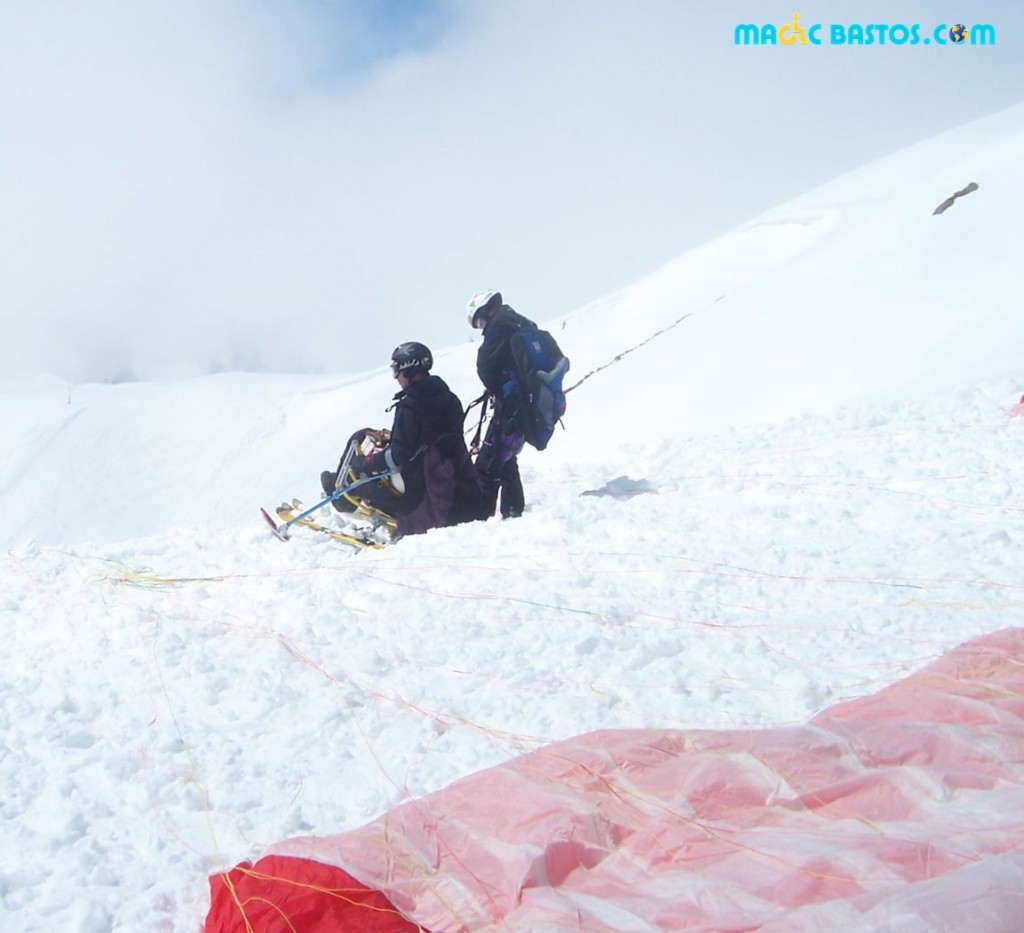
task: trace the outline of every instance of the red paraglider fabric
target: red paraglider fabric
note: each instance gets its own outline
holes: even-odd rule
[[[399,914],[383,894],[360,883],[340,869],[312,860],[270,855],[259,860],[255,867],[246,863],[211,878],[211,909],[205,925],[205,933],[228,933],[235,930],[250,933],[312,933],[318,931],[362,931],[369,933],[413,933],[421,929]]]
[[[876,695],[838,704],[801,726],[760,730],[687,731],[613,730],[580,735],[464,779],[434,794],[402,805],[364,827],[340,835],[284,840],[255,866],[274,880],[246,901],[218,874],[206,933],[295,929],[310,933],[332,930],[523,931],[765,931],[1003,931],[1016,930],[1024,913],[1024,629],[1010,629],[976,639]],[[293,926],[246,926],[245,913],[258,900],[261,908],[292,917],[288,889],[298,883],[327,910],[338,900],[330,877],[323,881],[326,892],[276,873],[309,863],[347,874],[384,898],[375,908],[409,927],[339,926],[332,920],[293,921]],[[301,917],[317,918],[319,908],[307,904]]]

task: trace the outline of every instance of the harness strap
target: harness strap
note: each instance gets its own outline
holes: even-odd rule
[[[475,406],[479,404],[481,405],[480,415],[474,435],[469,447],[470,454],[474,456],[478,453],[487,413],[487,402],[494,399],[490,391],[485,391],[482,395],[469,404],[464,413],[464,419]]]

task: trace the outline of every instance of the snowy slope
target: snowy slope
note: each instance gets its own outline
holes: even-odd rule
[[[599,456],[608,448],[609,412],[625,412],[616,430],[649,436],[698,434],[865,402],[918,398],[959,384],[1017,375],[1022,338],[1011,322],[1024,287],[1024,267],[1014,259],[1016,244],[1024,241],[1024,107],[1019,107],[885,158],[753,220],[610,297],[550,323],[572,356],[571,385],[662,330],[672,329],[591,378],[571,398],[570,432],[543,462]],[[5,545],[85,538],[105,541],[158,532],[172,524],[230,527],[251,517],[253,502],[316,493],[319,470],[332,465],[352,426],[389,424],[385,410],[394,386],[383,360],[367,360],[370,372],[347,378],[228,375],[176,384],[69,386],[56,378],[0,387],[0,403],[15,421],[0,459],[0,506],[7,517],[0,539]],[[438,351],[438,369],[467,403],[479,393],[474,370],[475,344]],[[935,217],[935,205],[973,179],[981,188]],[[429,323],[421,333],[395,337],[429,341]]]
[[[574,410],[573,429],[591,412],[599,421],[615,402],[623,380],[642,388],[629,415],[654,432],[665,423],[665,402],[670,398],[672,433],[703,432],[861,403],[925,397],[930,392],[986,378],[1019,375],[1022,336],[1012,324],[1024,286],[1024,269],[1011,257],[1024,236],[1024,181],[1018,168],[1024,155],[1024,107],[1018,107],[871,164],[765,214],[682,258],[633,286],[568,318],[564,341],[573,348],[574,377],[607,360],[629,345],[688,314],[669,337],[655,341],[623,361],[612,378],[587,383],[585,412]],[[981,187],[938,217],[931,213],[941,201],[973,180]]]
[[[3,838],[0,847],[0,920],[5,931],[196,931],[206,910],[206,876],[287,835],[353,828],[401,801],[545,743],[595,728],[625,726],[707,727],[799,723],[831,702],[873,691],[974,635],[1020,622],[1024,580],[1021,481],[1024,422],[1006,411],[1023,389],[1019,303],[1024,108],[1017,108],[874,163],[760,217],[605,300],[550,323],[573,359],[569,419],[548,452],[522,457],[529,508],[523,520],[440,530],[382,552],[353,554],[320,538],[277,543],[259,522],[255,507],[294,494],[310,499],[350,428],[383,423],[393,384],[383,366],[339,378],[232,374],[179,383],[70,386],[52,375],[0,387],[6,439],[0,455],[4,556],[0,578]],[[438,351],[437,369],[467,401],[476,394],[473,343]],[[932,208],[971,179],[981,187],[938,218]]]

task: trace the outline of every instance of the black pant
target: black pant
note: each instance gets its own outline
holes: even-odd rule
[[[503,518],[521,516],[525,506],[524,492],[518,466],[517,457],[513,456],[503,462],[500,435],[499,418],[492,418],[485,436],[485,440],[475,461],[475,466],[479,476],[484,502],[483,517],[488,518],[494,514],[500,492],[500,510]]]

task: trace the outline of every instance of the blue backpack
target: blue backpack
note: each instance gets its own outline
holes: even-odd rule
[[[566,410],[566,399],[562,383],[571,365],[550,333],[535,327],[526,327],[509,338],[514,368],[513,378],[517,384],[519,398],[517,421],[527,443],[539,450],[544,450],[553,434],[555,426],[560,421]]]

